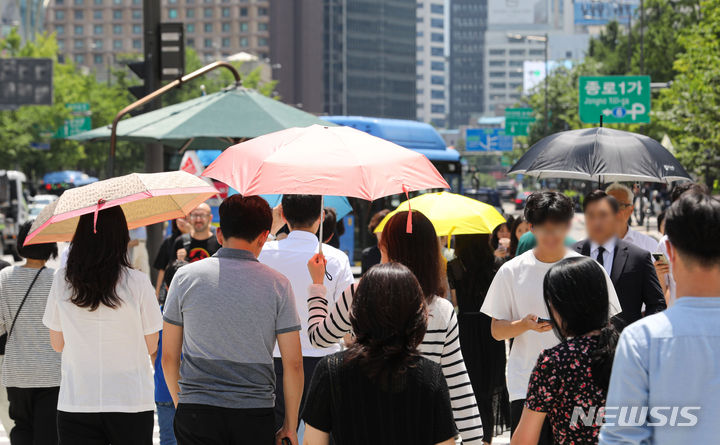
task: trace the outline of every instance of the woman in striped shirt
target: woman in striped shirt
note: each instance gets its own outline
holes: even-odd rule
[[[388,221],[380,238],[380,247],[383,263],[397,262],[405,265],[414,273],[421,285],[429,311],[428,325],[425,337],[418,348],[423,356],[441,365],[449,388],[454,418],[463,443],[467,445],[478,445],[482,443],[483,432],[478,408],[460,348],[457,319],[452,304],[440,296],[445,294],[445,281],[444,266],[436,233],[432,224],[422,213],[412,212],[412,233],[407,233],[406,226],[408,212],[399,212]],[[354,290],[352,285],[329,309],[323,284],[324,261],[319,254],[310,260],[309,267],[313,280],[308,301],[309,309],[309,322],[308,333],[311,343],[317,347],[328,347],[338,342],[351,330],[350,311]]]

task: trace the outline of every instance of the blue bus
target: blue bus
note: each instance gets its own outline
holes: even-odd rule
[[[451,187],[451,191],[455,193],[461,193],[462,184],[460,155],[456,150],[446,147],[443,139],[437,130],[429,124],[410,120],[366,117],[360,116],[321,116],[322,119],[341,125],[349,126],[397,144],[409,149],[423,154],[428,158],[443,176]]]

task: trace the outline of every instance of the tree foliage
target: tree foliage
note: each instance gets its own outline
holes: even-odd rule
[[[0,51],[4,57],[34,57],[51,58],[53,62],[53,106],[25,106],[14,110],[0,111],[0,168],[23,170],[33,180],[38,180],[45,172],[66,169],[78,169],[93,175],[103,176],[107,164],[108,142],[79,143],[71,140],[51,139],[56,130],[62,126],[65,120],[73,117],[65,105],[70,103],[85,102],[90,104],[92,124],[93,128],[110,124],[118,111],[135,100],[126,89],[140,81],[125,68],[115,67],[111,69],[111,80],[99,83],[94,72],[84,71],[69,61],[60,63],[57,56],[58,50],[55,35],[38,35],[34,41],[23,44],[18,33],[13,29],[6,38],[0,40]],[[233,83],[232,74],[218,71],[191,82],[163,97],[163,104],[168,105],[202,95],[200,85],[204,84],[206,93],[215,92]],[[144,145],[119,141],[116,159],[116,172],[121,173],[144,170]],[[275,86],[275,82],[261,83],[259,68],[244,76],[243,86],[257,89],[264,94],[271,95]],[[188,50],[186,61],[186,73],[199,68],[203,65],[193,50]],[[41,151],[30,147],[35,142],[50,142],[52,148],[48,151]],[[137,55],[128,55],[127,60]]]

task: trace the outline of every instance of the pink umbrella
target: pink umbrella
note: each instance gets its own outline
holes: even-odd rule
[[[264,135],[228,148],[204,171],[203,175],[223,182],[233,187],[242,195],[289,194],[337,195],[373,200],[390,195],[425,189],[447,189],[449,185],[428,159],[423,155],[393,143],[350,127],[329,127],[313,125],[305,128],[292,128]]]

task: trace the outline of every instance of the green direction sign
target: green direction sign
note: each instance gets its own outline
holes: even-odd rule
[[[92,129],[90,113],[90,103],[69,103],[64,106],[71,111],[72,117],[66,120],[62,127],[57,130],[52,138],[63,139]]]
[[[606,123],[649,123],[651,105],[650,76],[581,76],[579,80],[579,116],[581,121],[585,123],[600,123],[602,115],[602,121]]]
[[[536,120],[532,108],[505,108],[505,134],[515,136],[528,136],[529,125]]]

